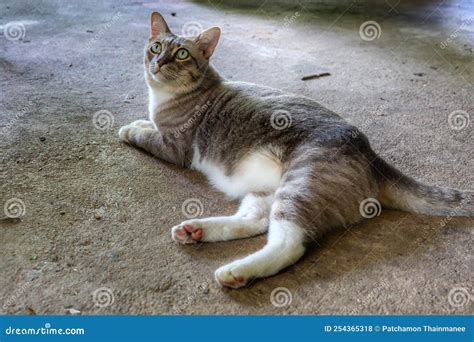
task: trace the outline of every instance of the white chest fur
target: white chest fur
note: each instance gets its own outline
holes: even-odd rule
[[[208,178],[211,184],[231,198],[239,198],[250,192],[272,192],[276,190],[280,183],[282,172],[282,164],[272,155],[268,149],[263,148],[256,150],[240,161],[232,174],[226,175],[223,168],[217,162],[204,159],[202,161],[198,149],[194,146],[194,153],[191,167],[204,173]]]
[[[156,112],[159,105],[164,102],[172,98],[172,94],[169,93],[162,89],[157,88],[149,86],[148,88],[149,96],[149,108],[148,106],[149,112],[150,120],[154,122],[154,116]]]

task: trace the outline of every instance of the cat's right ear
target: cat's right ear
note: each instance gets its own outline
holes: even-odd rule
[[[168,33],[171,31],[170,30],[164,18],[157,12],[153,12],[151,16],[151,37],[155,37],[161,33]]]

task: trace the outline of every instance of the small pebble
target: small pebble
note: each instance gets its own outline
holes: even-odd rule
[[[45,137],[41,137],[38,139],[42,142],[43,142],[47,139]]]
[[[71,309],[67,309],[66,312],[68,314],[74,315],[79,314],[82,312],[79,310],[73,309],[75,308],[69,308]]]

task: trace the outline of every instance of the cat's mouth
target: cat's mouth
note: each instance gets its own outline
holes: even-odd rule
[[[160,82],[168,82],[173,80],[173,74],[168,72],[162,68],[151,68],[150,71],[154,79]]]
[[[161,72],[160,68],[152,68],[154,67],[150,68],[150,72],[154,75],[155,75]]]

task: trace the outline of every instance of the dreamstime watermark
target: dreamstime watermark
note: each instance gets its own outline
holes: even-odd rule
[[[182,205],[182,213],[189,219],[195,218],[203,215],[204,209],[204,207],[202,203],[199,199],[193,198],[189,198],[184,201]]]
[[[387,109],[384,105],[379,105],[374,111],[370,111],[371,117],[365,118],[362,122],[358,122],[353,118],[344,118],[348,123],[353,126],[351,129],[351,137],[355,139],[356,138],[363,133],[361,132],[367,130],[373,125],[377,124],[378,121],[377,118],[386,115]]]
[[[474,300],[474,296],[470,293],[468,288],[464,287],[454,287],[449,291],[448,296],[448,301],[451,306],[456,308],[460,308],[468,305],[471,300]]]
[[[94,44],[112,27],[112,25],[118,21],[122,15],[120,12],[117,12],[110,20],[106,22],[100,30],[96,33],[94,35],[86,44],[86,49],[88,49],[89,50],[92,46]]]
[[[106,110],[99,110],[93,114],[93,124],[96,129],[103,131],[110,129],[114,126],[114,116],[110,111]]]
[[[444,218],[440,221],[440,225],[441,227],[445,227],[448,222],[451,221],[452,218],[459,215],[460,212],[465,208],[466,204],[470,202],[472,198],[472,194],[468,194],[463,200],[461,200],[460,204],[456,207]]]
[[[277,110],[272,113],[272,114],[270,118],[270,123],[273,128],[277,130],[282,130],[286,129],[290,127],[292,123],[292,118],[291,114],[287,111],[285,110]]]
[[[460,32],[466,29],[468,25],[469,25],[474,21],[474,17],[472,16],[462,22],[462,24],[445,40],[441,42],[439,46],[440,46],[441,49],[445,49],[451,42],[457,38]]]
[[[390,288],[390,284],[385,280],[382,279],[381,281],[375,284],[370,291],[365,297],[364,300],[365,304],[369,303],[378,297],[388,289]],[[356,300],[360,302],[359,298]]]
[[[24,39],[24,38],[26,34],[26,30],[25,26],[22,22],[18,21],[12,21],[3,26],[3,34],[7,40],[12,41],[18,41]]]
[[[283,307],[288,306],[291,304],[293,297],[291,292],[288,288],[284,287],[278,287],[274,289],[273,289],[270,296],[270,300],[272,304],[276,307]]]
[[[12,306],[19,298],[23,296],[26,291],[32,286],[31,282],[27,282],[19,287],[19,288],[15,290],[13,294],[5,301],[2,307],[5,311],[9,306]]]
[[[31,327],[27,328],[19,328],[10,326],[5,329],[5,334],[8,335],[85,335],[85,328],[53,328],[50,323],[44,323],[44,327],[34,328]]]
[[[285,29],[287,28],[295,22],[300,15],[300,13],[296,11],[293,15],[289,16],[285,16],[284,18],[284,22],[283,27]]]
[[[190,118],[182,125],[177,129],[175,129],[174,136],[176,138],[178,138],[185,133],[185,131],[189,129],[196,120],[201,116],[209,109],[212,104],[212,102],[208,100],[205,104],[200,106],[196,104],[195,111],[192,117]]]
[[[113,292],[110,288],[106,287],[100,287],[95,290],[92,295],[93,301],[95,305],[96,306],[102,308],[110,306],[114,303],[115,299]]]
[[[26,212],[26,206],[23,200],[16,198],[12,198],[8,200],[7,200],[4,205],[4,214],[9,218],[15,219],[24,216]]]
[[[181,307],[175,309],[176,313],[180,315],[182,315],[184,311],[183,307],[181,306],[187,306],[191,304],[201,293],[205,294],[209,292],[209,287],[207,283],[203,283],[197,286],[193,286],[194,291],[189,295],[187,296],[185,301],[182,303],[180,303]]]
[[[382,31],[380,25],[375,21],[365,21],[367,22],[362,23],[360,27],[359,28],[359,34],[361,38],[365,41],[372,41],[377,39],[381,37]]]
[[[470,116],[468,112],[461,110],[455,110],[448,115],[448,123],[451,129],[455,130],[456,131],[460,131],[464,129],[470,125]]]
[[[32,105],[33,104],[29,103],[28,104],[21,108],[19,112],[15,114],[15,116],[6,124],[5,128],[8,130],[12,128],[23,116],[32,111]]]
[[[199,35],[203,30],[203,29],[202,25],[198,22],[193,21],[191,22],[187,22],[183,25],[182,29],[182,33],[181,35],[185,37],[194,37]]]
[[[367,198],[362,201],[359,206],[359,210],[362,217],[370,219],[380,215],[380,214],[382,210],[381,204],[377,199],[373,198]]]

